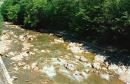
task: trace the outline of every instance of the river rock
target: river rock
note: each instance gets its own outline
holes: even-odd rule
[[[46,74],[48,77],[52,78],[56,76],[56,72],[54,66],[50,65],[52,66],[45,65],[47,66],[44,66],[42,70],[41,71],[41,72]]]
[[[81,73],[84,78],[87,79],[89,75],[90,74],[88,74],[83,71]]]
[[[98,54],[98,55],[95,56],[94,61],[97,62],[103,63],[104,62],[106,58],[103,56]]]
[[[93,63],[92,67],[93,65],[93,68],[97,69],[101,69],[101,67],[100,63],[96,62],[97,63]]]
[[[24,57],[21,55],[17,55],[11,58],[11,59],[15,61],[19,61],[23,60]]]
[[[28,65],[26,65],[22,68],[25,69],[30,69],[30,66]]]
[[[61,37],[60,39],[54,39],[54,43],[64,43],[64,41]]]
[[[83,76],[82,75],[79,71],[75,71],[73,74],[73,76],[76,80],[81,81],[83,80]],[[85,73],[85,75],[86,75],[86,74]]]
[[[74,69],[75,71],[75,67],[74,64],[71,64],[68,63],[64,64],[64,67],[68,69],[73,71]]]
[[[36,62],[32,63],[31,68],[34,70],[38,70],[40,68],[36,67],[39,65],[37,64],[39,63]]]
[[[79,59],[79,61],[84,62],[88,61],[87,60],[84,56],[81,56]]]
[[[118,68],[118,66],[114,64],[110,64],[112,65],[109,65],[108,69],[111,70],[117,70]]]
[[[109,74],[101,74],[103,73],[100,74],[101,78],[108,80],[110,79],[110,78]]]

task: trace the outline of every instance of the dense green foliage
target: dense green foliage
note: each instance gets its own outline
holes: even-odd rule
[[[73,33],[77,34],[79,36],[84,38],[88,37],[101,40],[101,41],[114,42],[129,42],[130,38],[130,1],[128,0],[5,0],[4,4],[2,6],[2,14],[5,20],[11,21],[15,23],[24,25],[25,27],[34,28],[49,28],[62,29],[70,31]]]

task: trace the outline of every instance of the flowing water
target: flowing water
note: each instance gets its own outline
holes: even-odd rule
[[[126,84],[120,80],[119,81],[118,75],[106,69],[105,65],[101,64],[103,65],[105,69],[96,69],[92,67],[93,59],[94,61],[95,54],[85,51],[79,50],[79,48],[75,46],[73,50],[72,46],[73,46],[71,42],[66,42],[61,38],[49,33],[41,33],[34,31],[20,28],[19,26],[13,25],[5,22],[5,26],[3,32],[3,36],[2,41],[4,41],[3,45],[5,45],[2,52],[1,52],[3,55],[3,59],[7,69],[12,79],[14,84]]]

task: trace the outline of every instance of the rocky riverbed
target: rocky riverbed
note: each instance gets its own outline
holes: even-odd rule
[[[82,44],[71,42],[67,42],[51,33],[41,33],[21,28],[22,27],[6,22],[5,21],[3,32],[1,37],[0,46],[0,52],[3,56],[2,57],[11,77],[14,84],[130,84],[130,67],[122,65],[111,64],[107,64],[109,63],[105,61],[105,56],[99,54],[93,53],[87,50],[85,50]]]

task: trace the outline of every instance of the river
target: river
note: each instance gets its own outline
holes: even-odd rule
[[[12,23],[5,22],[1,39],[2,44],[0,47],[1,47],[0,52],[3,56],[2,57],[5,65],[9,73],[12,80],[13,84],[125,84],[124,82],[120,80],[118,74],[117,74],[112,70],[108,70],[109,66],[105,62],[104,64],[104,59],[103,57],[95,54],[83,49],[82,44],[71,42],[64,41],[63,38],[58,37],[51,33],[42,33],[34,31],[21,28],[20,26],[11,24]],[[97,59],[96,56],[99,56]]]

